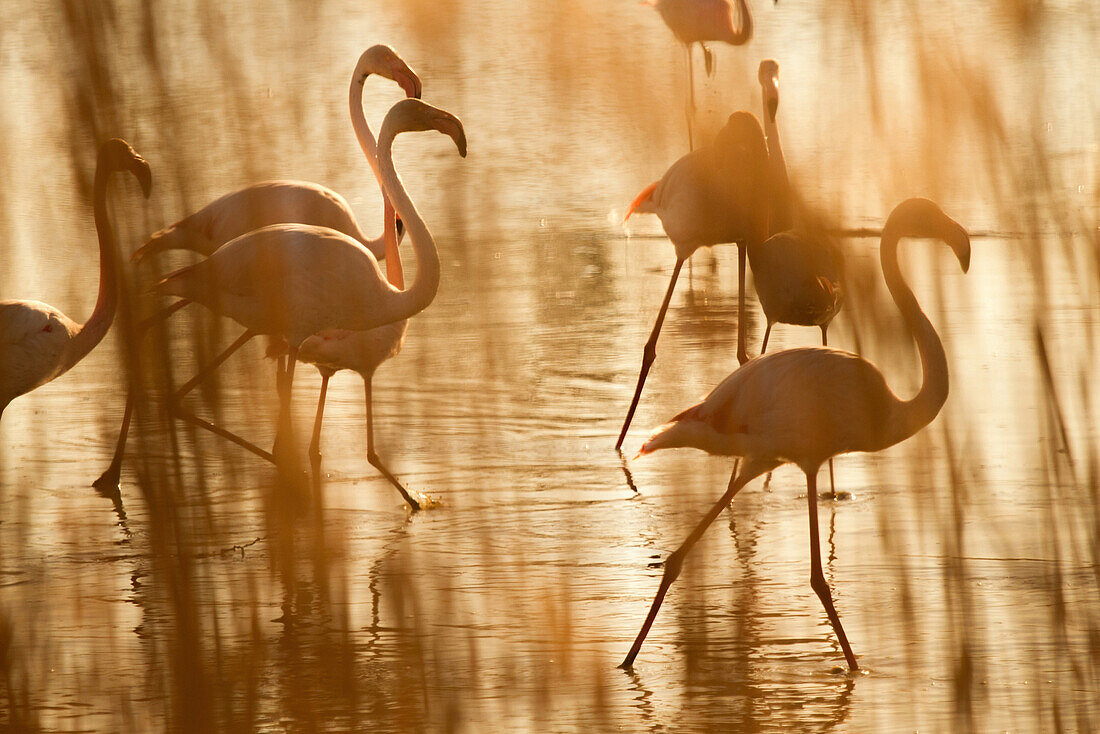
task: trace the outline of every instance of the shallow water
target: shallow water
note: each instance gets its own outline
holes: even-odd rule
[[[8,718],[29,711],[45,731],[188,728],[205,719],[243,730],[461,730],[846,731],[1095,729],[1100,723],[1095,397],[1089,386],[1097,350],[1097,97],[1081,68],[1096,67],[1097,12],[1087,3],[1052,3],[1021,33],[1011,7],[958,2],[925,16],[904,2],[850,15],[813,3],[756,4],[757,37],[746,48],[717,47],[718,75],[698,75],[701,125],[712,130],[734,108],[759,109],[756,63],[769,55],[781,63],[780,129],[793,179],[844,228],[876,227],[903,197],[928,194],[975,234],[969,275],[941,245],[915,240],[902,249],[902,268],[946,343],[953,391],[940,417],[916,437],[883,453],[837,458],[836,484],[853,498],[820,504],[823,559],[843,622],[865,673],[851,676],[810,583],[804,476],[789,466],[748,485],[693,550],[630,674],[617,669],[648,609],[666,557],[725,488],[733,462],[685,450],[629,461],[649,431],[707,392],[736,365],[736,250],[727,246],[697,253],[674,298],[623,459],[612,449],[674,258],[654,217],[618,225],[627,202],[684,151],[682,54],[653,11],[633,3],[421,2],[394,5],[225,3],[186,10],[169,3],[72,18],[49,2],[6,5],[3,80],[13,102],[0,113],[5,139],[0,297],[42,298],[82,320],[95,300],[94,233],[86,190],[98,138],[125,136],[152,164],[155,194],[145,204],[132,181],[114,183],[110,197],[124,253],[190,209],[247,182],[284,176],[325,182],[346,195],[368,232],[380,230],[379,197],[346,118],[346,79],[360,51],[373,42],[392,44],[424,79],[425,99],[463,118],[471,152],[465,161],[439,136],[403,136],[394,159],[441,249],[442,287],[433,305],[412,321],[404,350],[374,378],[377,449],[398,476],[444,505],[412,516],[367,460],[361,380],[344,372],[331,381],[323,439],[323,533],[306,517],[281,527],[266,512],[274,471],[251,455],[183,429],[174,448],[154,416],[138,416],[118,509],[87,486],[108,464],[124,400],[123,351],[114,335],[68,375],[10,404],[0,428],[0,589]],[[855,296],[830,332],[830,344],[867,355],[903,397],[919,386],[919,360],[879,280],[875,238],[847,238],[850,267],[874,290]],[[218,419],[267,447],[274,435],[273,367],[256,344],[230,360],[218,390]],[[192,314],[174,326],[170,353],[177,383],[196,369],[191,330],[212,320]],[[295,384],[295,412],[306,435],[320,379],[304,365]],[[80,113],[91,58],[102,60],[110,106]],[[1070,445],[1063,445],[1037,355],[1036,326],[1044,339]],[[367,113],[374,129],[399,92],[371,79]],[[818,331],[777,326],[771,349],[817,343]],[[749,345],[758,345],[764,328],[755,297],[748,296]],[[94,21],[107,47],[65,43],[72,36]],[[168,552],[161,531],[167,512],[180,533]],[[239,331],[228,323],[210,339],[226,345]],[[991,89],[998,109],[982,109],[981,89]],[[155,273],[144,267],[135,271],[138,291]]]

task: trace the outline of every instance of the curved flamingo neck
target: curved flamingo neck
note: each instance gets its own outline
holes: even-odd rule
[[[353,76],[349,89],[349,110],[354,130],[360,146],[380,186],[381,184],[381,175],[377,157],[377,142],[367,123],[363,109],[363,97],[364,83]]]
[[[948,365],[942,343],[937,333],[902,276],[898,263],[897,250],[899,240],[904,234],[895,223],[888,221],[883,231],[880,247],[881,266],[889,290],[917,344],[922,365],[922,384],[917,394],[912,399],[896,403],[885,447],[910,437],[934,419],[945,402],[949,391]]]
[[[410,317],[421,311],[431,303],[438,290],[440,278],[440,263],[434,239],[409,196],[394,167],[392,159],[392,146],[395,136],[403,130],[384,125],[381,134],[378,157],[383,190],[405,226],[417,260],[417,271],[412,285],[407,289],[394,292],[392,302],[391,322]],[[390,220],[387,216],[387,227]]]
[[[764,127],[769,159],[770,199],[769,236],[792,228],[791,198],[790,184],[775,118],[769,113],[766,89],[762,88]]]
[[[91,351],[103,338],[109,330],[117,309],[119,285],[119,276],[115,238],[107,213],[106,200],[107,184],[114,168],[100,163],[96,169],[93,198],[95,224],[99,241],[100,259],[100,281],[97,301],[93,312],[70,342],[65,359],[64,370],[72,367]]]
[[[383,193],[384,201],[384,232],[386,271],[389,283],[399,290],[404,290],[404,278],[396,226],[395,211],[388,198]]]

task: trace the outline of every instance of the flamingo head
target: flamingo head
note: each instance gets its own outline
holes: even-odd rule
[[[467,153],[467,142],[463,126],[460,120],[452,114],[416,99],[409,98],[397,102],[387,114],[383,124],[380,139],[391,138],[400,132],[436,130],[452,138],[461,156],[465,157]]]
[[[385,45],[380,44],[368,48],[361,56],[357,64],[353,77],[362,85],[371,74],[380,75],[397,83],[404,91],[407,97],[420,99],[422,91],[422,87],[420,79],[398,55],[393,49]]]
[[[777,62],[771,59],[766,59],[760,62],[758,73],[758,79],[762,89],[766,110],[770,121],[774,123],[779,102],[779,68]]]
[[[968,271],[971,257],[971,247],[969,235],[963,226],[943,212],[936,203],[924,198],[911,198],[898,205],[891,214],[884,229],[893,229],[903,236],[925,237],[943,240],[954,251],[964,273]]]
[[[151,191],[151,172],[148,163],[125,141],[118,138],[110,139],[100,147],[99,153],[98,164],[106,170],[111,171],[130,171],[138,180],[142,188],[143,194],[147,199]]]

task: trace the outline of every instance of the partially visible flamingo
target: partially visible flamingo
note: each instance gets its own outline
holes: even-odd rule
[[[624,221],[635,212],[656,213],[676,250],[677,258],[668,288],[653,329],[644,349],[642,366],[635,393],[615,447],[620,448],[635,412],[646,378],[656,354],[656,344],[682,265],[698,248],[723,243],[736,243],[739,251],[738,359],[742,364],[748,359],[743,325],[746,248],[753,249],[766,239],[768,222],[767,149],[760,123],[751,113],[740,111],[732,114],[714,142],[682,157],[673,164],[659,181],[649,185],[637,196],[628,209]]]
[[[386,256],[384,237],[368,238],[361,230],[345,199],[327,187],[310,182],[281,180],[258,183],[227,194],[171,226],[157,232],[131,256],[135,261],[166,250],[186,249],[208,256],[228,241],[259,228],[276,223],[300,223],[328,227],[350,236],[363,244],[379,259]],[[376,178],[380,183],[376,140],[367,123],[363,109],[363,94],[366,79],[373,74],[389,79],[400,85],[408,97],[420,98],[422,90],[421,79],[389,46],[375,45],[363,52],[354,69],[349,86],[349,111],[357,140]],[[128,431],[134,408],[133,388],[128,391],[127,403],[114,455],[109,466],[93,484],[102,491],[118,487]],[[267,453],[228,433],[196,419],[198,424],[263,455]],[[181,302],[159,314],[160,319],[168,316],[187,302]],[[230,356],[235,348],[222,353],[215,361],[218,365]]]
[[[714,41],[724,42],[737,46],[747,43],[753,35],[753,24],[751,12],[745,0],[737,0],[740,27],[735,26],[733,18],[733,2],[729,0],[642,0],[643,4],[653,6],[685,49],[687,57],[689,76],[689,95],[687,111],[687,119],[690,151],[694,149],[692,125],[695,111],[692,45],[698,42],[703,50],[707,75],[711,75],[713,68],[713,56],[705,42]]]
[[[409,489],[384,465],[374,448],[373,423],[372,383],[374,372],[385,361],[399,353],[403,345],[408,325],[408,320],[401,320],[365,331],[331,330],[309,337],[300,347],[297,360],[315,365],[322,376],[322,381],[309,453],[314,475],[320,474],[320,439],[329,379],[338,371],[346,369],[357,372],[364,381],[367,430],[367,460],[390,481],[413,510],[418,510],[431,502],[430,498]],[[398,290],[404,289],[404,278],[393,211],[387,200],[385,229],[387,280]],[[269,350],[269,355],[279,353],[279,344],[275,349]]]
[[[918,347],[922,368],[922,385],[912,400],[899,399],[876,366],[854,354],[826,347],[790,349],[755,358],[731,374],[701,402],[679,414],[656,431],[640,450],[639,455],[674,447],[694,447],[716,455],[741,456],[740,468],[731,477],[728,489],[686,539],[666,560],[663,576],[651,609],[621,667],[631,667],[670,587],[680,573],[685,556],[740,489],[752,479],[786,462],[798,465],[806,474],[810,532],[811,584],[826,611],[851,670],[858,670],[858,663],[845,635],[821,566],[817,512],[816,477],[822,463],[839,453],[879,451],[910,437],[934,419],[947,399],[949,387],[946,356],[938,335],[903,278],[898,265],[897,246],[901,237],[931,237],[943,240],[955,252],[964,273],[968,270],[971,252],[967,231],[928,199],[910,199],[895,207],[883,229],[879,255],[886,284]]]
[[[0,301],[0,416],[12,400],[59,377],[73,367],[100,343],[112,324],[118,304],[120,279],[117,263],[118,248],[107,212],[107,188],[111,173],[129,171],[138,179],[147,198],[151,187],[151,174],[147,162],[122,139],[110,139],[99,148],[93,193],[94,219],[99,241],[100,281],[96,305],[89,319],[83,324],[76,323],[54,307],[37,301],[15,300]]]
[[[818,232],[811,237],[801,230],[794,228],[793,197],[777,127],[776,117],[779,104],[779,66],[773,59],[765,59],[759,64],[758,77],[761,86],[765,132],[769,154],[770,238],[760,247],[749,249],[748,257],[756,291],[767,321],[760,353],[764,352],[774,323],[820,327],[823,345],[827,345],[827,328],[844,303],[841,282],[843,259],[838,247]],[[833,460],[829,458],[830,496],[836,498]]]
[[[172,249],[186,249],[208,256],[228,241],[259,228],[276,223],[297,223],[328,227],[352,237],[368,248],[378,260],[385,256],[384,237],[370,238],[363,233],[346,201],[341,195],[322,185],[303,181],[277,180],[254,184],[225,195],[169,227],[157,232],[140,248],[133,253],[132,259],[140,260],[149,255]],[[384,45],[375,45],[365,51],[356,64],[349,87],[349,108],[353,127],[360,146],[377,180],[379,176],[376,141],[368,126],[363,109],[363,92],[366,79],[374,74],[396,81],[409,97],[419,98],[422,90],[420,79],[392,49]]]
[[[760,353],[765,352],[772,327],[776,322],[819,327],[822,333],[822,343],[827,346],[827,328],[844,301],[841,286],[842,256],[834,244],[817,237],[812,240],[794,228],[793,199],[776,122],[779,99],[778,65],[774,60],[766,59],[760,63],[758,75],[762,91],[764,114],[764,127],[769,155],[770,215],[769,232],[771,236],[762,247],[751,249],[748,256],[758,296],[767,321]]]
[[[466,154],[466,137],[460,121],[454,115],[412,98],[395,103],[383,122],[378,157],[383,189],[406,226],[418,263],[416,278],[409,288],[401,291],[386,281],[373,254],[352,237],[328,228],[297,224],[276,224],[242,235],[215,251],[209,258],[169,275],[157,285],[158,292],[199,302],[215,312],[240,322],[247,330],[236,346],[261,333],[284,338],[290,347],[284,373],[280,376],[280,437],[290,424],[289,408],[294,368],[302,344],[310,337],[330,329],[367,330],[409,318],[429,305],[439,288],[440,265],[434,240],[394,170],[391,149],[396,134],[409,131],[437,130],[453,138],[462,157]]]

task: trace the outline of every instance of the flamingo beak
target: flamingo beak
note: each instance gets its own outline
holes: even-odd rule
[[[945,241],[955,253],[958,259],[963,272],[967,273],[969,269],[971,258],[971,247],[969,235],[961,225],[955,224],[951,231],[945,236]]]
[[[461,157],[466,157],[467,153],[467,142],[463,126],[459,120],[448,113],[442,112],[435,118],[435,129],[451,137],[454,141]]]
[[[413,98],[420,99],[422,94],[422,84],[418,76],[410,69],[406,65],[405,67],[393,70],[393,79],[402,89],[408,98]]]
[[[133,161],[131,170],[140,183],[145,199],[150,196],[152,183],[150,165],[142,158],[138,155]]]

